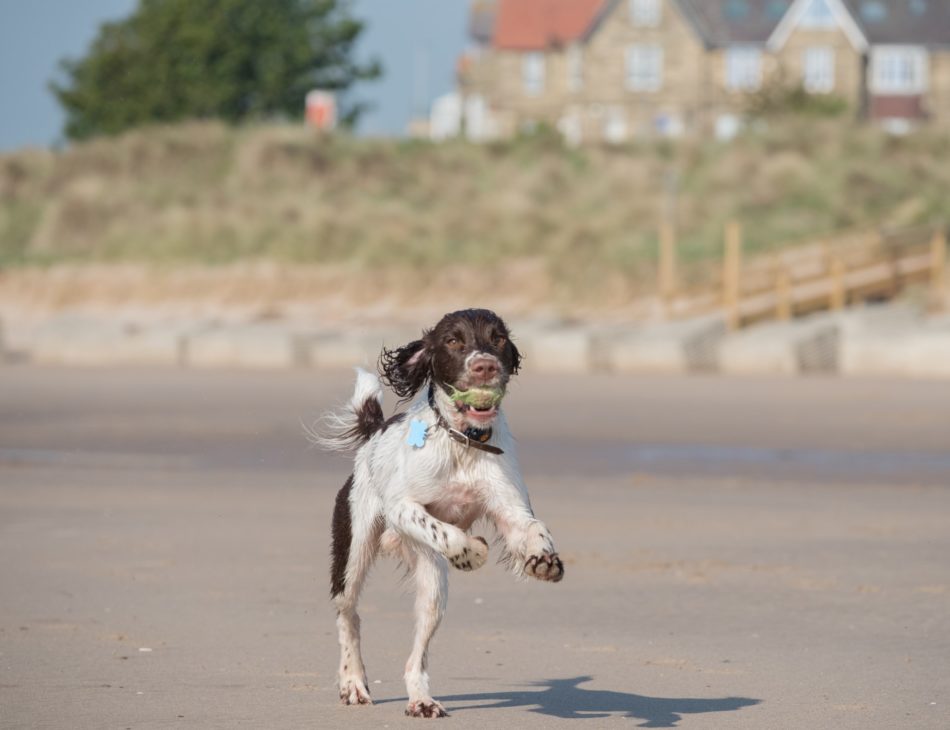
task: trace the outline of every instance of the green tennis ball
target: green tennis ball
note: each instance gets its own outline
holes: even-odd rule
[[[449,396],[454,402],[458,402],[476,409],[486,409],[499,404],[502,400],[505,394],[504,389],[500,388],[488,388],[474,387],[464,391],[459,390],[453,386],[449,386],[450,390]]]

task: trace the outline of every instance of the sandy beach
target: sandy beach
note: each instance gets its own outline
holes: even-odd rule
[[[432,690],[450,712],[448,726],[490,728],[595,727],[941,729],[950,727],[950,386],[935,383],[867,380],[532,376],[529,365],[506,402],[535,509],[554,532],[567,573],[560,585],[517,582],[492,561],[477,573],[451,575],[448,614],[432,646]],[[0,728],[408,728],[402,672],[411,636],[411,603],[392,564],[379,563],[360,606],[373,707],[341,708],[335,691],[336,642],[327,576],[330,510],[350,464],[309,447],[301,425],[348,396],[351,374],[49,369],[11,366],[0,372]]]

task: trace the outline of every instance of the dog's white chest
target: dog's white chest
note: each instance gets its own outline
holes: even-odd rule
[[[449,482],[439,493],[435,499],[425,505],[428,512],[438,519],[460,527],[465,530],[476,520],[484,514],[484,503],[481,490],[471,483]]]

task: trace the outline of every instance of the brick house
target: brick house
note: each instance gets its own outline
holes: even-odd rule
[[[768,52],[777,56],[816,93],[835,92],[848,99],[860,115],[901,129],[926,120],[944,124],[950,122],[950,3],[946,0],[797,0],[769,37]]]
[[[836,94],[856,113],[901,128],[923,121],[950,122],[950,0],[475,0],[471,17],[472,49],[459,65],[459,91],[478,118],[469,130],[475,138],[506,137],[540,122],[556,126],[570,141],[599,140],[618,142],[633,138],[693,134],[732,135],[738,127],[750,94],[771,83],[800,84],[811,94]]]

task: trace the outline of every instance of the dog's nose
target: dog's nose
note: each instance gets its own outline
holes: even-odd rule
[[[484,357],[473,360],[470,366],[470,372],[477,377],[486,381],[490,380],[497,376],[498,372],[498,366],[497,361],[492,358]]]

